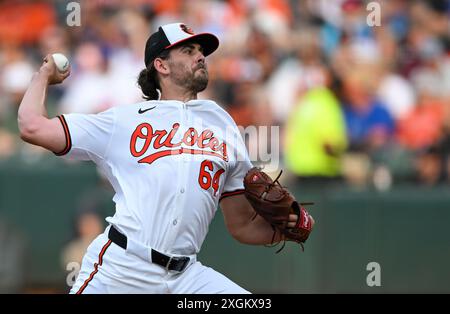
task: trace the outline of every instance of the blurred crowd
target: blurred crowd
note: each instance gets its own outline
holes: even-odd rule
[[[394,181],[405,181],[428,185],[450,183],[450,5],[448,0],[388,0],[370,1],[380,6],[380,12],[368,9],[369,0],[143,0],[21,1],[0,1],[0,160],[18,156],[45,156],[41,150],[21,142],[17,134],[17,108],[33,74],[47,53],[60,52],[68,56],[72,65],[72,74],[63,84],[50,89],[48,95],[49,116],[72,112],[95,113],[114,106],[126,105],[142,100],[136,81],[138,73],[144,68],[143,55],[146,38],[160,25],[173,22],[184,22],[197,32],[213,32],[222,41],[219,50],[207,59],[211,83],[201,97],[215,100],[229,112],[240,126],[280,126],[281,166],[300,180],[344,180],[350,184],[361,185],[373,184],[380,189],[387,189]],[[80,26],[70,26],[72,2],[80,3]],[[379,12],[379,19],[373,18]]]

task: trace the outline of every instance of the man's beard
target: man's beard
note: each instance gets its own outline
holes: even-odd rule
[[[206,89],[209,79],[207,70],[206,65],[200,64],[191,72],[186,70],[185,64],[181,64],[171,63],[172,76],[172,80],[179,86],[186,88],[186,89],[195,93],[198,93]]]

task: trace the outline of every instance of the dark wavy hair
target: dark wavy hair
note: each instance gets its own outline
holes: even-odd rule
[[[143,94],[143,98],[147,100],[159,100],[159,95],[158,90],[160,90],[160,86],[159,81],[157,70],[155,69],[152,61],[147,67],[140,72],[138,78],[137,82],[141,89]],[[168,59],[170,55],[170,50],[165,50],[160,54],[156,57],[164,60]]]

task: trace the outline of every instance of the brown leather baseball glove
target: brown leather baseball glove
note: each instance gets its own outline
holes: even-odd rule
[[[281,232],[284,236],[286,240],[294,241],[300,244],[303,249],[303,244],[308,238],[312,229],[312,219],[306,210],[302,205],[314,204],[312,203],[298,203],[290,192],[286,188],[282,187],[278,180],[282,172],[278,176],[274,181],[264,172],[260,168],[254,167],[248,171],[244,179],[245,196],[256,212],[254,218],[259,214],[261,216],[272,225],[274,232],[272,243],[277,231]],[[296,214],[298,217],[295,227],[291,228],[288,227],[289,217],[290,214]],[[285,242],[283,242],[283,246],[277,252],[277,253],[283,249]]]

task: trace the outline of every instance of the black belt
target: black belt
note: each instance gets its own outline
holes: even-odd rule
[[[182,272],[186,268],[189,263],[190,259],[189,257],[171,257],[157,251],[151,248],[151,254],[152,262],[157,264],[169,270],[177,271]],[[126,250],[127,246],[127,237],[121,233],[112,225],[108,234],[108,238],[114,243]]]

